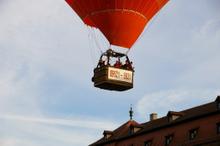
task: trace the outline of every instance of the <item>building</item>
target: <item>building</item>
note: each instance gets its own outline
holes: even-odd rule
[[[220,96],[218,96],[215,101],[199,106],[178,112],[174,111],[169,111],[166,116],[158,119],[156,113],[150,114],[150,121],[140,124],[132,119],[132,111],[130,111],[130,115],[131,119],[127,122],[122,125],[114,131],[104,131],[101,139],[94,143],[89,146],[220,146]]]

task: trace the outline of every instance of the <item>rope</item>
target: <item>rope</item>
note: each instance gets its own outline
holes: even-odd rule
[[[100,46],[96,36],[95,29],[92,29],[92,35],[97,48],[98,48],[101,54],[103,53],[103,52]]]
[[[95,68],[96,60],[95,62],[95,57],[93,51],[92,38],[91,33],[92,35],[91,30],[91,29],[88,25],[87,27],[88,33],[89,47],[90,51],[90,55],[92,63],[92,64]]]
[[[125,53],[127,56],[128,54],[129,53],[131,48],[129,48]]]

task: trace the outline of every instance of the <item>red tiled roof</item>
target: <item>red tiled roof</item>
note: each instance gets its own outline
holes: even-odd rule
[[[172,111],[168,112],[167,116],[165,116],[161,118],[144,123],[140,124],[133,120],[131,120],[125,123],[121,126],[112,132],[112,136],[107,139],[104,138],[104,137],[89,146],[97,146],[101,145],[105,143],[109,143],[117,140],[124,139],[126,138],[135,136],[153,131],[164,128],[165,127],[172,126],[183,122],[187,122],[189,120],[197,119],[203,116],[207,116],[213,113],[219,112],[220,111],[217,107],[217,106],[216,102],[220,102],[220,97],[218,96],[216,100],[216,101],[202,105],[189,109],[178,112],[176,112]],[[172,121],[169,121],[168,119],[168,115],[173,113],[174,114],[182,115],[180,117]],[[141,130],[137,131],[136,133],[131,134],[129,131],[131,126],[136,127],[142,127]]]
[[[125,123],[121,126],[112,132],[112,136],[107,139],[104,138],[104,137],[99,140],[93,144],[91,144],[91,146],[100,144],[104,142],[115,140],[116,140],[122,136],[129,134],[129,131],[131,126],[135,127],[137,127],[135,126],[140,127],[140,124],[133,120],[129,120],[129,121]]]

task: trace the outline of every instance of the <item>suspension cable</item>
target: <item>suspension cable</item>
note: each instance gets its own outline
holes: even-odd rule
[[[96,34],[95,29],[92,29],[92,35],[97,48],[98,48],[101,54],[103,53],[103,52],[98,41]]]
[[[94,53],[93,49],[92,38],[91,34],[91,30],[89,26],[87,26],[88,34],[89,47],[90,53],[92,64],[94,67],[96,63],[95,61],[95,57],[93,51]]]

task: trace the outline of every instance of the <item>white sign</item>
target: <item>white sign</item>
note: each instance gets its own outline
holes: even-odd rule
[[[114,67],[109,67],[108,72],[108,79],[120,81],[131,83],[133,82],[133,72],[128,70],[113,68]]]

